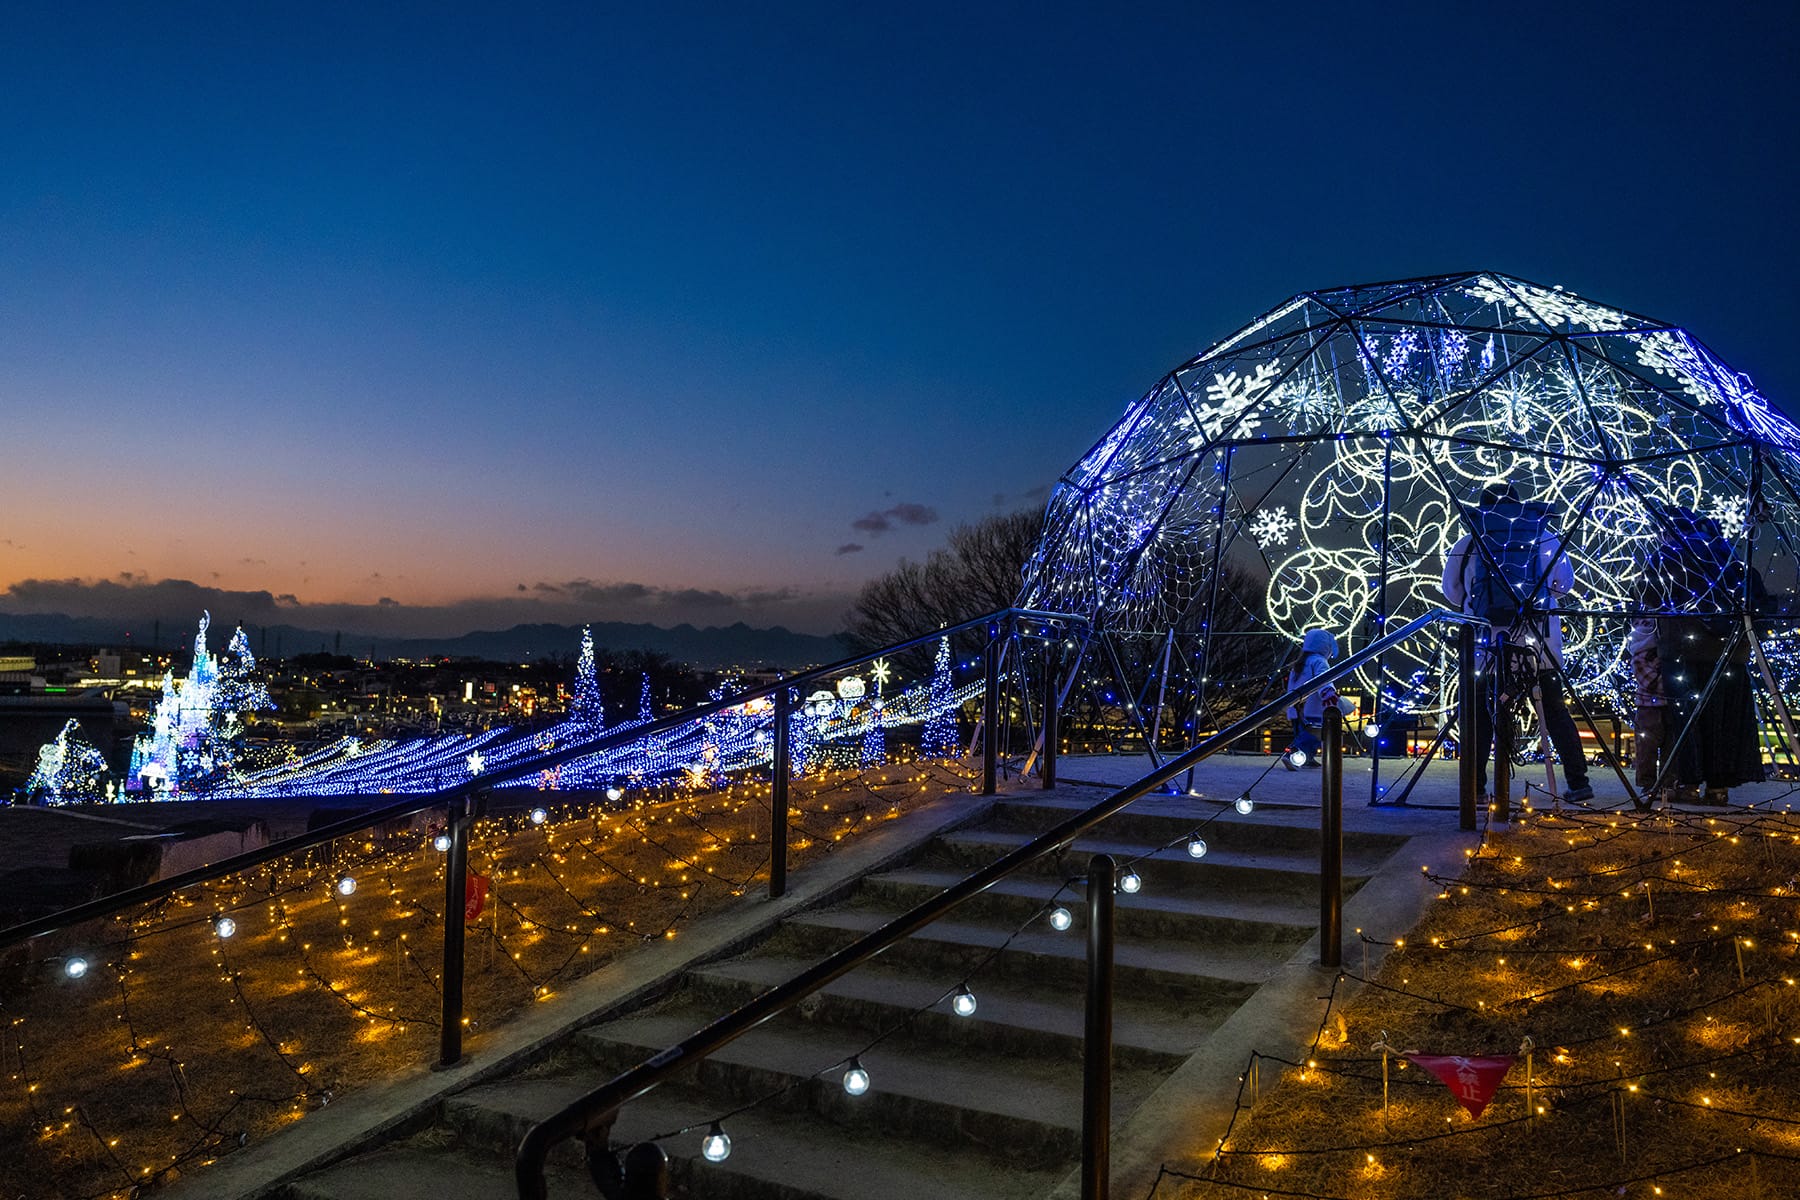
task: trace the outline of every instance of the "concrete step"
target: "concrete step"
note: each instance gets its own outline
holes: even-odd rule
[[[322,1171],[283,1185],[270,1196],[273,1200],[518,1200],[511,1157],[480,1153],[450,1145],[440,1130],[419,1138],[351,1158]],[[599,1193],[583,1169],[558,1164],[545,1173],[553,1200],[595,1200]]]
[[[951,1046],[902,1028],[891,1036],[831,1026],[787,1014],[760,1026],[668,1084],[724,1111],[761,1099],[765,1108],[812,1114],[839,1126],[867,1128],[929,1140],[942,1139],[946,1131],[1007,1156],[1052,1161],[1066,1152],[1081,1119],[1080,1064],[967,1046]],[[579,1040],[604,1079],[633,1067],[704,1026],[714,1014],[694,1007],[673,1003],[661,1010],[619,1020],[582,1034]],[[1114,1114],[1121,1121],[1162,1080],[1162,1071],[1127,1067],[1114,1073]],[[846,1063],[854,1054],[871,1077],[871,1087],[862,1096],[849,1096],[841,1086]]]
[[[1314,931],[1319,916],[1316,896],[1304,900],[1288,892],[1231,892],[1227,894],[1177,894],[1165,889],[1148,888],[1135,894],[1118,893],[1115,900],[1115,927],[1121,937],[1278,942],[1290,945],[1305,941]],[[1085,909],[1085,886],[1065,891],[1057,881],[1014,877],[1003,880],[953,911],[964,920],[1018,924],[1038,913],[1054,898],[1071,909],[1079,922]],[[899,914],[931,898],[964,879],[964,872],[915,866],[865,877],[855,895],[858,903]]]
[[[1191,858],[1183,845],[1148,853],[1144,844],[1115,840],[1103,835],[1078,839],[1062,856],[1045,858],[1016,872],[1013,878],[1068,879],[1084,876],[1093,854],[1112,854],[1122,865],[1129,862],[1148,886],[1185,895],[1227,895],[1248,892],[1285,894],[1296,897],[1317,896],[1319,861],[1317,853],[1218,849],[1208,837],[1205,857]],[[1031,840],[1033,834],[985,829],[953,832],[935,839],[918,865],[964,871],[987,865]],[[1344,872],[1346,896],[1367,879],[1393,851],[1345,849]]]
[[[926,1144],[861,1125],[845,1125],[811,1114],[760,1107],[726,1118],[722,1126],[733,1142],[730,1156],[720,1164],[699,1157],[700,1140],[723,1106],[677,1089],[660,1088],[624,1107],[610,1139],[616,1148],[656,1137],[670,1156],[677,1195],[712,1200],[1021,1200],[1049,1193],[1079,1150],[1075,1133],[1053,1162],[1020,1160],[1003,1146],[968,1146],[958,1134],[969,1132],[954,1125]],[[509,1152],[530,1126],[597,1085],[598,1080],[572,1076],[520,1080],[474,1089],[453,1103],[448,1119],[470,1146],[491,1145]],[[554,1160],[564,1173],[580,1154],[573,1144],[564,1144]],[[433,1200],[466,1194],[452,1185],[430,1194]],[[590,1199],[598,1193],[589,1184],[586,1191],[567,1193]],[[400,1197],[429,1195],[421,1191],[394,1193]]]
[[[972,975],[976,984],[992,979],[1012,979],[1079,995],[1086,979],[1086,939],[1081,919],[1067,931],[1055,931],[1042,919],[1024,928],[957,921],[954,913],[888,948],[881,956],[884,966],[940,976]],[[1291,956],[1292,947],[1267,941],[1187,941],[1118,937],[1114,948],[1114,969],[1118,991],[1157,995],[1177,1004],[1204,1004],[1209,998],[1238,1003]],[[894,914],[855,905],[801,914],[786,922],[765,945],[767,952],[817,961],[888,922]]]
[[[948,1045],[1078,1064],[1081,1055],[1084,991],[1080,986],[1044,986],[1028,980],[978,978],[970,985],[978,1000],[977,1012],[966,1018],[951,1013],[948,999],[962,975],[947,971],[930,977],[875,961],[832,982],[797,1007],[802,1019],[870,1035],[906,1023],[915,1035]],[[1242,1001],[1240,995],[1206,994],[1191,1006],[1173,1006],[1161,995],[1140,996],[1120,988],[1115,998],[1115,1060],[1120,1066],[1172,1070]],[[791,978],[817,959],[770,955],[751,956],[711,965],[689,973],[685,981],[691,1004],[720,1014]]]
[[[1320,837],[1318,808],[1300,808],[1259,803],[1250,815],[1238,814],[1230,801],[1188,796],[1145,796],[1103,824],[1104,836],[1121,841],[1140,841],[1153,846],[1167,845],[1203,825],[1208,843],[1222,849],[1298,851],[1316,856]],[[983,827],[1041,834],[1090,806],[1098,797],[1054,796],[1011,796],[996,805]],[[1345,849],[1392,850],[1403,844],[1408,835],[1368,830],[1347,830],[1344,835]]]

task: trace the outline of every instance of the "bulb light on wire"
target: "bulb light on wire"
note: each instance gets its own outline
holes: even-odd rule
[[[851,1096],[859,1096],[867,1093],[871,1082],[869,1074],[860,1062],[859,1057],[852,1057],[842,1078],[843,1090]]]
[[[732,1143],[729,1135],[724,1132],[719,1122],[713,1122],[701,1143],[702,1156],[708,1161],[716,1163],[725,1161],[730,1156]]]
[[[960,985],[952,998],[952,1008],[955,1014],[961,1017],[971,1017],[977,1009],[977,999],[966,985]]]

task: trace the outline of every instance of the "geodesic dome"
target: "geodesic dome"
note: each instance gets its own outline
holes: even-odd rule
[[[1682,522],[1710,517],[1777,596],[1794,589],[1793,533],[1800,528],[1800,430],[1772,409],[1754,387],[1682,328],[1505,275],[1482,272],[1340,288],[1297,295],[1161,378],[1061,480],[1049,504],[1044,537],[1026,573],[1022,605],[1089,616],[1097,628],[1123,635],[1180,634],[1210,642],[1222,579],[1261,588],[1249,620],[1291,643],[1315,625],[1336,631],[1348,654],[1385,628],[1445,603],[1439,587],[1445,553],[1468,528],[1469,506],[1486,484],[1509,481],[1523,500],[1549,505],[1575,570],[1575,591],[1560,604],[1570,680],[1578,690],[1622,700],[1626,615],[1643,608],[1649,558],[1660,537]],[[1446,675],[1443,649],[1426,644],[1400,653],[1362,681],[1402,708],[1426,706]],[[1696,601],[1742,613],[1746,601]],[[1763,638],[1787,660],[1785,634]]]

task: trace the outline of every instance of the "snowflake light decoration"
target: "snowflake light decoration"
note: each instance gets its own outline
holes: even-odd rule
[[[1256,538],[1258,545],[1264,548],[1277,544],[1286,545],[1297,523],[1289,516],[1285,505],[1277,505],[1271,509],[1258,510],[1249,526],[1249,533]]]

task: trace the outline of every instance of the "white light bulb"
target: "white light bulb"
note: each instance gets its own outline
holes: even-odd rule
[[[959,988],[952,999],[952,1008],[956,1015],[963,1017],[972,1016],[977,1008],[977,1001],[972,992],[964,985]]]
[[[702,1154],[710,1162],[721,1162],[728,1158],[731,1150],[731,1139],[722,1129],[721,1125],[715,1122],[702,1140]]]
[[[348,896],[355,893],[357,886],[357,881],[352,875],[345,873],[338,878],[335,885],[335,889],[340,896]]]
[[[860,1096],[868,1091],[870,1084],[870,1076],[860,1063],[859,1058],[853,1056],[843,1077],[843,1087],[846,1093],[853,1096]]]
[[[65,974],[72,979],[82,978],[88,972],[89,964],[85,958],[78,956],[66,958],[64,965]]]
[[[1308,755],[1306,751],[1298,749],[1294,749],[1289,751],[1286,757],[1289,764],[1295,768],[1303,767],[1308,763]]]
[[[535,807],[529,811],[529,819],[532,825],[543,825],[547,819],[547,810],[542,807]]]
[[[1244,815],[1250,814],[1254,808],[1254,804],[1250,797],[1246,795],[1238,798],[1235,802],[1235,808],[1238,813]]]
[[[214,930],[221,939],[227,939],[233,936],[237,929],[235,919],[227,915],[220,915],[213,920]]]
[[[1118,879],[1118,887],[1120,891],[1129,894],[1136,894],[1141,890],[1142,882],[1140,875],[1133,870],[1128,870]]]
[[[1066,907],[1058,906],[1052,910],[1049,916],[1049,922],[1054,930],[1063,931],[1069,929],[1072,923],[1072,915]]]
[[[617,786],[613,786],[606,789],[605,795],[609,801],[617,801],[623,796],[623,790]]]
[[[1204,857],[1207,852],[1207,844],[1204,839],[1196,836],[1190,839],[1187,845],[1187,852],[1190,857],[1197,859]]]
[[[439,833],[433,839],[432,845],[435,850],[439,852],[446,852],[451,848],[452,842],[451,836],[447,833]]]

